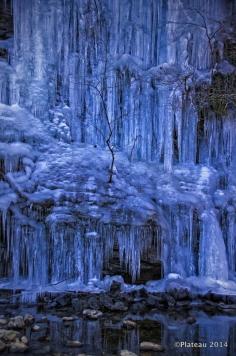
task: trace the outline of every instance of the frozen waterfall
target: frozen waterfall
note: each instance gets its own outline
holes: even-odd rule
[[[235,105],[229,105],[221,114],[211,102],[210,109],[205,107],[207,99],[202,97],[208,87],[235,74],[235,64],[226,57],[225,45],[228,21],[233,12],[233,3],[222,0],[104,0],[99,1],[83,0],[7,0],[3,12],[10,32],[0,42],[0,146],[0,276],[4,283],[12,281],[15,287],[23,283],[27,286],[43,286],[62,282],[87,284],[90,280],[103,278],[105,268],[118,258],[121,270],[135,282],[139,276],[144,262],[160,262],[165,276],[174,272],[185,278],[193,276],[208,277],[219,280],[235,279],[236,266],[236,182],[235,178],[236,128]],[[107,118],[111,127],[111,141],[115,154],[114,183],[107,185],[110,157],[106,145],[109,130]],[[221,22],[226,23],[226,35],[219,26]],[[199,108],[199,99],[205,102]]]

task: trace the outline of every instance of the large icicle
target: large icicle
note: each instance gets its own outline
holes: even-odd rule
[[[225,245],[220,227],[214,211],[204,211],[201,217],[202,223],[202,228],[200,240],[199,257],[199,275],[201,276],[213,278],[213,279],[226,280],[228,279],[228,265]]]

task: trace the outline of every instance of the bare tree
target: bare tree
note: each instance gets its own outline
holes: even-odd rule
[[[106,98],[105,97],[104,92],[101,87],[99,89],[99,85],[100,84],[96,85],[92,83],[89,83],[88,86],[94,89],[101,101],[104,116],[107,126],[108,132],[106,136],[101,130],[96,127],[102,136],[109,151],[111,156],[111,161],[109,169],[109,176],[108,183],[112,183],[113,179],[114,172],[115,156],[115,152],[114,147],[112,143],[112,139],[114,130],[114,123],[113,125],[114,119],[113,122],[109,116],[109,115]]]

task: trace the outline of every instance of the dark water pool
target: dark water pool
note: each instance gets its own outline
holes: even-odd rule
[[[33,333],[29,326],[24,332],[29,340],[29,348],[27,355],[50,355],[55,356],[78,355],[82,354],[91,355],[120,355],[121,350],[127,350],[139,355],[147,356],[158,355],[220,355],[224,356],[229,355],[236,355],[236,316],[216,315],[207,315],[206,313],[192,310],[191,313],[192,319],[186,318],[186,315],[181,312],[161,313],[157,311],[143,315],[127,314],[104,314],[99,320],[90,320],[79,318],[73,321],[64,322],[61,317],[68,315],[65,311],[55,312],[50,314],[39,310],[35,307],[27,307],[0,306],[0,314],[5,317],[11,317],[17,315],[24,315],[28,313],[35,315],[35,323],[41,328]],[[154,352],[152,351],[144,352],[140,350],[140,343],[145,341],[158,344],[164,347],[164,352]],[[132,329],[128,330],[124,328],[123,321],[126,319],[136,321],[136,326]],[[78,347],[68,347],[68,341],[81,341],[82,346]],[[10,354],[7,350],[2,354]]]

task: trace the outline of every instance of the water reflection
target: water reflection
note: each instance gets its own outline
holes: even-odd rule
[[[30,341],[30,354],[40,353],[44,354],[53,355],[58,352],[61,355],[78,355],[84,353],[88,355],[119,355],[121,350],[128,350],[137,354],[146,356],[155,355],[198,355],[203,356],[214,355],[227,356],[236,354],[236,316],[211,315],[198,311],[192,312],[192,323],[187,322],[185,316],[179,312],[174,315],[164,314],[157,312],[147,314],[143,316],[127,314],[123,315],[119,314],[104,315],[101,319],[92,321],[80,318],[76,320],[64,323],[60,315],[38,313],[33,307],[29,311],[36,316],[36,321],[40,327],[40,331],[36,332],[27,331],[27,335]],[[140,342],[147,341],[164,346],[165,351],[157,353],[153,352],[143,353],[140,350]],[[136,322],[137,327],[129,330],[125,329],[123,325],[123,319],[131,319]],[[82,346],[78,348],[73,347],[68,347],[68,341],[72,340],[83,342]],[[18,310],[16,315],[27,313],[26,310]],[[46,316],[48,321],[41,319]]]

